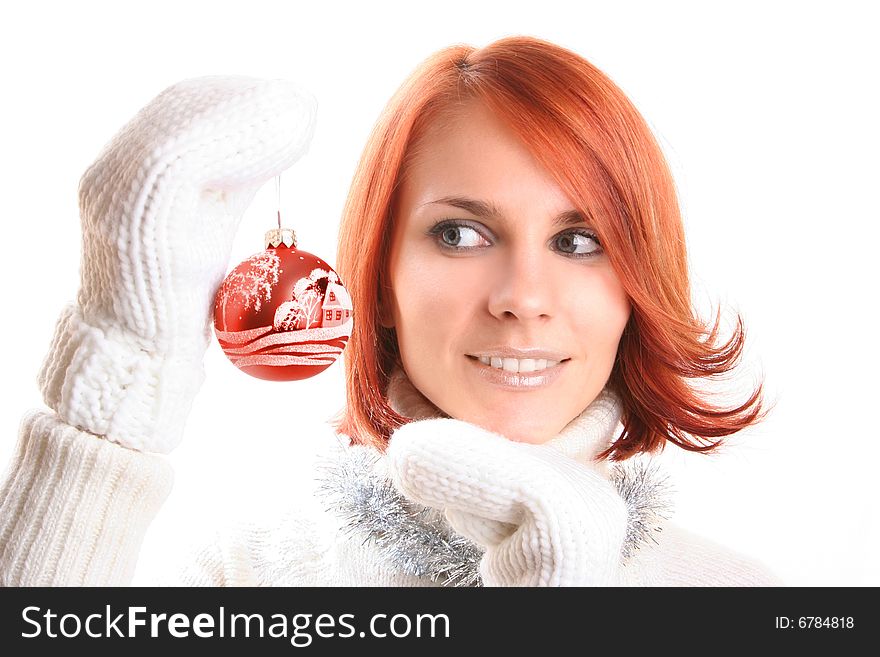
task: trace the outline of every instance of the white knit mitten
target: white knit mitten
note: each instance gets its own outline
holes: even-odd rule
[[[387,453],[392,480],[400,492],[417,503],[443,510],[454,529],[487,549],[479,567],[485,586],[578,586],[615,584],[626,527],[627,511],[613,484],[594,470],[550,446],[514,442],[469,423],[453,419],[430,419],[410,423],[393,432]]]
[[[79,189],[83,239],[81,284],[76,303],[63,310],[38,380],[45,400],[68,423],[134,449],[167,453],[179,443],[191,403],[204,378],[203,357],[209,342],[213,297],[225,273],[239,220],[259,187],[305,154],[314,129],[316,102],[311,95],[288,81],[218,76],[185,80],[166,89],[124,126],[83,176]]]

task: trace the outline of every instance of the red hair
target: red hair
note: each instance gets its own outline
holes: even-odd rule
[[[591,224],[632,304],[632,313],[622,335],[608,383],[622,398],[624,432],[601,457],[619,461],[641,452],[657,451],[668,441],[688,450],[705,452],[717,447],[721,439],[761,420],[765,415],[761,381],[742,404],[727,409],[715,405],[691,384],[700,380],[716,380],[739,363],[746,337],[741,316],[730,339],[719,345],[720,310],[711,329],[697,317],[692,304],[683,225],[673,180],[658,143],[636,108],[609,78],[585,59],[555,44],[529,37],[508,37],[480,49],[462,45],[442,49],[423,62],[392,97],[373,130],[355,174],[340,226],[337,271],[352,297],[356,320],[345,354],[347,406],[334,426],[357,442],[372,444],[383,450],[392,432],[409,420],[392,410],[386,397],[389,376],[400,360],[395,331],[380,324],[379,305],[390,245],[391,213],[396,189],[407,162],[428,125],[467,100],[480,100],[507,123]]]

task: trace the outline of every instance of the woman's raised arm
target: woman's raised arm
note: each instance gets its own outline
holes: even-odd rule
[[[211,336],[211,316],[214,294],[225,273],[235,233],[243,213],[259,187],[305,154],[314,130],[316,103],[311,95],[288,81],[216,76],[186,80],[167,88],[124,126],[85,173],[79,186],[83,241],[80,288],[75,302],[61,312],[48,354],[39,373],[39,385],[49,410],[31,411],[23,419],[14,456],[0,489],[0,582],[4,585],[117,585],[129,583],[145,531],[172,487],[172,470],[165,456],[180,443],[192,402],[204,378],[203,358]]]

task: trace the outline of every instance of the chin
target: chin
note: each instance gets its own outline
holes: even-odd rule
[[[514,442],[534,444],[541,444],[551,439],[552,435],[547,433],[547,425],[543,423],[540,427],[532,428],[519,423],[506,423],[499,425],[496,423],[489,422],[487,423],[477,423],[481,426]]]

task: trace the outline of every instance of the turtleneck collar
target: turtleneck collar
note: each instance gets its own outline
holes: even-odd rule
[[[615,433],[622,415],[622,406],[617,394],[606,386],[595,399],[577,416],[573,419],[553,438],[545,443],[574,459],[585,463],[593,461],[594,457],[609,447],[615,438]],[[412,383],[404,371],[397,366],[390,376],[387,394],[390,406],[399,414],[415,420],[449,417],[422,394]],[[607,473],[605,462],[592,464]]]

